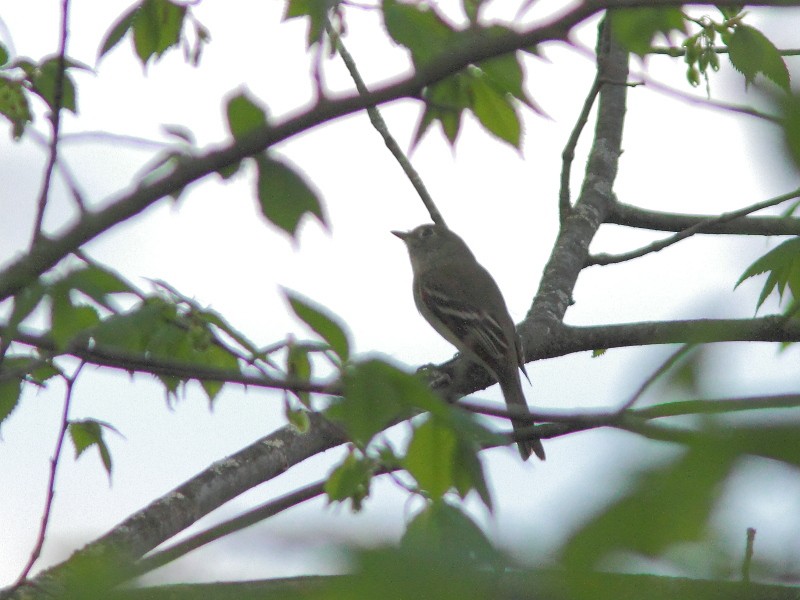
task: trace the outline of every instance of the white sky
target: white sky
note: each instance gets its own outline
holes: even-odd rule
[[[144,286],[144,278],[161,279],[223,314],[260,344],[307,331],[288,315],[278,286],[293,288],[323,304],[347,322],[358,354],[377,352],[410,366],[448,359],[454,351],[414,312],[406,252],[388,230],[409,228],[428,219],[422,205],[363,114],[317,128],[276,148],[301,168],[321,192],[332,227],[330,235],[313,222],[304,227],[298,249],[259,216],[252,194],[252,171],[224,184],[214,177],[195,184],[176,206],[167,200],[88,245],[88,252]],[[525,113],[525,144],[522,154],[493,139],[467,118],[455,152],[432,130],[411,157],[450,225],[463,236],[497,280],[517,321],[525,315],[555,236],[560,153],[594,75],[590,60],[561,43],[544,47],[545,60],[526,59],[529,90],[551,119]],[[266,391],[225,388],[211,413],[199,388],[190,385],[186,397],[169,410],[155,380],[89,369],[77,387],[71,418],[90,417],[112,422],[126,438],[109,437],[115,465],[111,487],[94,452],[75,462],[69,449],[61,462],[50,532],[40,567],[58,561],[207,466],[282,425],[281,395]],[[186,125],[203,145],[225,142],[224,98],[245,85],[278,119],[311,99],[303,22],[280,23],[283,2],[202,2],[193,10],[213,35],[199,68],[192,69],[174,52],[143,73],[127,39],[98,65],[96,74],[77,73],[80,117],[64,117],[66,133],[102,131],[161,140],[161,124]],[[763,152],[775,131],[748,118],[694,107],[641,86],[631,89],[617,192],[621,201],[661,210],[713,213],[754,203],[797,187],[794,173],[768,166],[779,159]],[[668,450],[617,432],[596,431],[547,442],[548,462],[521,464],[514,449],[487,451],[485,464],[498,511],[491,518],[474,505],[486,528],[526,560],[545,559],[583,519],[619,492],[637,464],[667,456]],[[751,317],[760,281],[730,291],[742,270],[770,246],[764,240],[694,239],[631,264],[591,269],[581,275],[567,322],[584,324],[708,316]],[[385,539],[398,535],[413,506],[390,482],[380,482],[359,516],[316,500],[198,551],[158,574],[158,580],[213,580],[328,572],[339,564],[327,546],[336,541]],[[56,383],[46,391],[28,394],[3,427],[0,455],[1,587],[15,579],[35,542],[64,388]],[[786,468],[753,460],[734,481],[714,520],[715,533],[737,562],[747,526],[756,528],[758,553],[795,566],[800,555],[797,514],[800,480]],[[667,347],[612,351],[598,360],[585,354],[529,365],[533,387],[526,390],[531,405],[569,410],[621,403],[670,351]],[[32,142],[13,143],[4,128],[0,135],[0,208],[0,265],[27,247],[45,152]],[[796,389],[796,349],[776,358],[773,346],[733,347],[716,347],[709,359],[707,390],[730,395]],[[91,136],[64,143],[64,154],[91,202],[100,203],[128,187],[154,150]],[[57,50],[58,1],[0,2],[1,38],[19,55],[40,58]],[[405,52],[387,43],[377,14],[350,12],[348,45],[368,82],[386,81],[409,68]],[[94,67],[99,42],[128,2],[73,0],[69,55]],[[336,449],[240,497],[199,523],[202,527],[325,475],[342,452]],[[420,106],[404,100],[382,109],[402,147],[408,147]],[[595,251],[617,252],[637,247],[654,237],[606,225],[593,245]],[[687,92],[682,62],[653,58],[647,65],[650,75]],[[743,83],[723,58],[723,69],[711,82],[715,97],[742,100]],[[751,22],[771,32],[780,45],[798,45],[785,18],[765,18],[758,13]],[[68,197],[56,186],[46,224],[54,232],[72,217]],[[345,70],[335,61],[326,64],[326,78],[332,89],[350,89]],[[594,22],[577,35],[584,45],[593,46]],[[577,193],[585,155],[575,160],[573,194]],[[562,3],[541,1],[535,14],[546,15]],[[511,16],[517,3],[496,0]],[[500,399],[494,387],[476,396]],[[701,562],[693,568],[701,575],[713,567]],[[36,129],[47,130],[40,109]]]

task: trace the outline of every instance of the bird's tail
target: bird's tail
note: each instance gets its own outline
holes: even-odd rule
[[[528,410],[528,406],[522,391],[519,373],[515,368],[513,373],[506,377],[501,377],[500,385],[508,408],[522,408],[527,414]],[[533,453],[542,460],[546,459],[545,451],[540,440],[536,439],[518,440],[518,449],[523,460],[527,460]],[[522,429],[531,425],[533,421],[523,421],[512,419],[512,426],[515,432],[519,432]]]

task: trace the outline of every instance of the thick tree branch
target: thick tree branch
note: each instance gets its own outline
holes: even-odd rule
[[[608,218],[613,202],[613,186],[617,171],[626,105],[627,86],[609,82],[626,83],[628,70],[628,54],[613,41],[608,25],[602,25],[598,45],[598,63],[597,80],[603,84],[599,92],[597,117],[594,140],[587,163],[585,176],[578,201],[561,228],[531,307],[520,329],[524,347],[533,349],[549,337],[550,330],[561,323],[569,306],[576,281],[587,260],[589,245],[600,226]]]

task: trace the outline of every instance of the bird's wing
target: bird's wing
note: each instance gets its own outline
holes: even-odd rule
[[[428,312],[442,323],[447,330],[438,332],[463,352],[474,355],[496,375],[499,367],[507,363],[510,356],[517,357],[515,339],[509,339],[508,331],[514,331],[499,289],[489,274],[481,267],[475,277],[464,278],[463,273],[458,275],[444,266],[434,274],[423,274],[417,281],[418,299],[425,306],[420,308],[422,313]],[[502,307],[502,314],[493,314],[485,309],[487,294],[489,299],[489,306]],[[465,279],[474,282],[480,282],[480,291],[463,283]],[[432,320],[434,328],[439,329]]]

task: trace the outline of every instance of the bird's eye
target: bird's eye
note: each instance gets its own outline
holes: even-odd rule
[[[422,229],[421,230],[419,234],[419,235],[421,239],[425,239],[430,237],[435,234],[434,233],[434,229],[431,227],[427,227]]]

